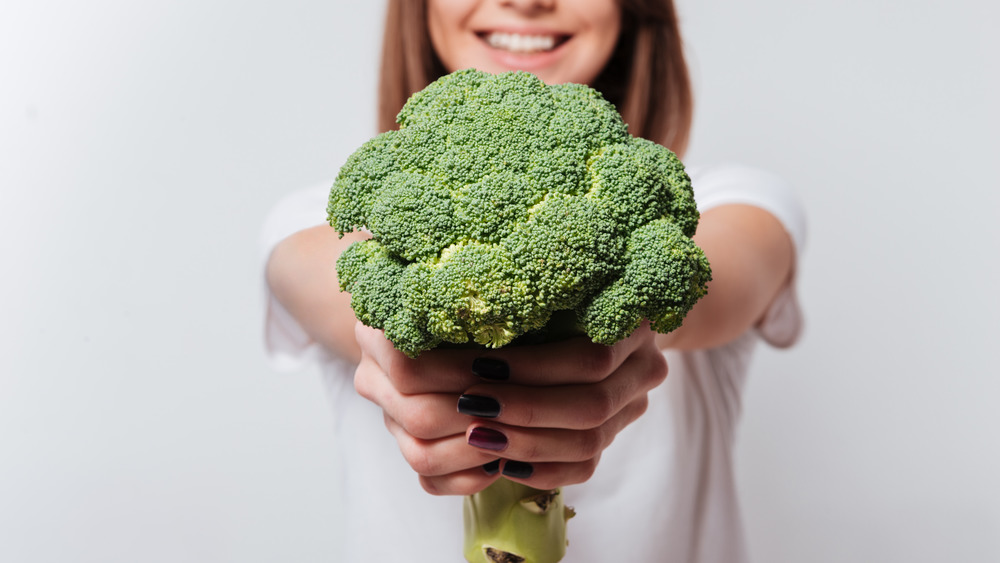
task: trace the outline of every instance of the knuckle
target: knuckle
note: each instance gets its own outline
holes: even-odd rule
[[[400,424],[407,433],[416,438],[421,439],[430,439],[436,436],[435,432],[437,427],[434,417],[427,409],[405,409]]]
[[[409,441],[400,444],[401,450],[405,460],[416,473],[422,476],[430,476],[436,474],[437,465],[427,450],[415,441]]]
[[[579,446],[578,459],[583,460],[594,458],[602,452],[605,446],[605,432],[601,427],[581,432],[579,440],[580,440]]]
[[[598,463],[599,457],[595,457],[572,464],[567,467],[560,476],[561,478],[554,486],[574,485],[585,482],[592,478],[596,471]]]
[[[629,422],[636,420],[644,414],[648,408],[649,403],[649,399],[647,394],[642,394],[633,404],[634,412],[632,417]]]
[[[594,428],[600,426],[612,417],[618,411],[618,398],[615,393],[608,388],[603,386],[595,389],[591,395],[588,408],[583,409],[583,424],[584,428]]]
[[[658,351],[654,351],[650,356],[650,367],[646,372],[650,379],[653,386],[657,386],[665,380],[668,374],[668,364],[663,354]]]
[[[616,353],[614,347],[599,345],[588,346],[588,351],[581,356],[585,364],[583,374],[591,381],[598,381],[602,380],[613,371],[616,359]]]
[[[439,496],[445,493],[438,486],[435,480],[421,475],[419,478],[419,481],[423,489],[428,493],[432,495]]]
[[[387,378],[393,387],[402,394],[412,394],[414,391],[414,379],[411,367],[406,363],[393,356],[392,359],[388,360],[385,369]]]
[[[522,445],[522,455],[517,456],[519,460],[528,461],[535,461],[541,459],[544,452],[540,445],[536,442],[530,441],[527,443]]]
[[[592,478],[596,471],[598,463],[598,457],[593,457],[578,464],[577,482],[580,483],[587,481]]]
[[[364,398],[370,401],[374,401],[374,389],[371,381],[371,377],[366,369],[360,368],[355,372],[354,381],[354,387],[357,393]]]
[[[517,411],[516,421],[514,421],[517,425],[527,427],[534,427],[537,417],[537,412],[535,407],[530,404],[520,405]]]
[[[400,426],[405,433],[410,436],[417,439],[425,439],[426,435],[421,427],[419,422],[416,421],[416,417],[411,413],[404,412],[397,421]]]

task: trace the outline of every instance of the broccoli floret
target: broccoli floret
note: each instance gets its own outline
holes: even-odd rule
[[[350,247],[337,263],[342,289],[352,293],[352,306],[361,322],[383,330],[396,347],[411,357],[446,343],[499,347],[544,328],[556,312],[573,312],[578,328],[596,342],[610,344],[628,336],[646,318],[660,333],[674,330],[702,294],[712,274],[702,251],[691,240],[699,218],[687,173],[676,155],[656,143],[630,136],[617,110],[596,91],[580,84],[548,85],[527,72],[512,72],[496,75],[466,69],[443,77],[410,98],[398,115],[399,130],[386,132],[365,143],[344,164],[330,192],[328,222],[342,233],[364,227],[374,238]]]

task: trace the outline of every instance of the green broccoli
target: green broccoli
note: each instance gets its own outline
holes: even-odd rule
[[[556,337],[564,324],[606,346],[629,336],[647,318],[658,333],[674,330],[705,291],[712,272],[703,253],[691,240],[699,219],[688,174],[674,153],[653,142],[631,136],[616,109],[595,90],[579,84],[548,85],[525,71],[492,75],[470,69],[446,75],[411,97],[397,116],[400,129],[380,134],[360,147],[342,167],[329,196],[328,220],[341,234],[364,227],[373,238],[351,245],[337,261],[341,289],[351,293],[351,306],[362,323],[381,329],[395,346],[410,357],[443,345],[505,346],[521,338]],[[565,552],[565,520],[571,512],[563,507],[559,491],[541,491],[501,481],[466,500],[466,557],[471,561],[559,561]],[[546,497],[547,508],[516,516],[515,508]]]
[[[357,150],[342,168],[331,191],[328,208],[329,222],[342,233],[366,227],[374,238],[350,247],[337,262],[341,288],[351,293],[353,310],[364,324],[382,329],[397,348],[412,357],[446,343],[500,347],[546,326],[556,311],[572,311],[579,329],[596,342],[609,345],[626,337],[648,318],[657,332],[668,332],[678,327],[689,309],[705,292],[711,269],[699,248],[691,240],[699,218],[685,169],[676,155],[656,143],[630,136],[616,109],[595,90],[578,84],[548,85],[529,73],[515,72],[494,75],[468,69],[447,75],[411,97],[397,117],[401,129],[380,134]]]

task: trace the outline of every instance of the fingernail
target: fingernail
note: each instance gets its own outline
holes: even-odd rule
[[[477,447],[488,450],[499,451],[505,449],[508,443],[507,438],[503,433],[493,429],[481,427],[476,427],[470,433],[468,439],[468,444]]]
[[[471,416],[486,418],[495,418],[499,416],[501,408],[499,402],[494,398],[483,396],[462,394],[459,399],[457,408],[459,413]]]
[[[515,461],[508,461],[504,464],[503,471],[503,475],[510,477],[521,479],[529,478],[533,472],[533,467],[530,463]]]
[[[497,381],[504,381],[508,380],[510,376],[509,367],[503,360],[482,357],[473,360],[472,369],[473,374],[480,378]]]
[[[486,474],[491,476],[497,474],[500,469],[500,459],[498,459],[483,465],[482,467]]]

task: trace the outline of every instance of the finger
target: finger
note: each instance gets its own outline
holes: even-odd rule
[[[369,356],[388,376],[396,390],[406,394],[459,392],[481,380],[472,373],[471,367],[476,357],[482,353],[479,349],[439,349],[427,351],[414,358],[410,358],[393,347],[392,343],[387,340],[381,330],[375,329],[358,322],[355,328],[355,335],[364,356]]]
[[[476,421],[471,424],[465,436],[468,444],[487,454],[499,455],[505,458],[531,463],[544,462],[579,462],[598,457],[613,441],[620,431],[640,417],[646,409],[648,402],[646,395],[642,395],[602,425],[587,430],[539,429],[506,426],[484,421]]]
[[[499,467],[499,460],[495,459],[487,465],[495,466],[495,469],[485,469],[481,467],[472,468],[441,476],[419,476],[420,482],[426,492],[436,495],[458,495],[465,496],[474,494],[481,491],[500,478]]]
[[[550,490],[560,487],[584,482],[592,477],[598,465],[599,458],[593,458],[582,462],[570,463],[531,463],[509,460],[499,460],[500,473],[487,472],[481,468],[475,468],[442,476],[431,477],[421,476],[420,481],[426,491],[432,494],[443,495],[471,495],[484,489],[501,476],[514,481],[542,490]]]
[[[652,342],[653,333],[645,323],[627,338],[611,346],[597,344],[582,336],[556,342],[508,347],[479,354],[475,361],[479,363],[489,362],[495,366],[494,370],[507,376],[496,378],[523,385],[540,386],[599,381],[615,370],[637,349]]]
[[[396,422],[386,415],[385,423],[388,430],[393,435],[404,458],[415,472],[424,476],[441,476],[480,467],[498,458],[496,454],[467,446],[464,433],[433,440],[423,440],[410,435]]]
[[[455,395],[437,394],[408,395],[393,395],[382,407],[385,414],[391,417],[409,434],[419,439],[430,440],[438,439],[463,433],[468,424],[468,418],[457,412],[455,408],[456,399]]]
[[[595,457],[581,462],[566,462],[532,463],[510,460],[504,460],[502,464],[501,475],[510,480],[524,484],[537,489],[546,490],[585,482],[591,478],[598,467],[599,457]]]
[[[450,394],[429,393],[416,395],[404,395],[394,388],[384,372],[367,357],[363,357],[361,362],[355,372],[354,385],[358,394],[379,406],[385,414],[394,420],[408,433],[417,438],[429,440],[463,433],[468,425],[468,419],[456,411],[456,395]]]
[[[653,346],[647,351],[633,354],[610,376],[596,383],[540,387],[502,384],[482,384],[471,387],[459,398],[459,410],[465,414],[486,418],[511,426],[538,428],[587,429],[599,427],[613,417],[627,405],[663,382],[667,374],[667,364],[662,355]]]

